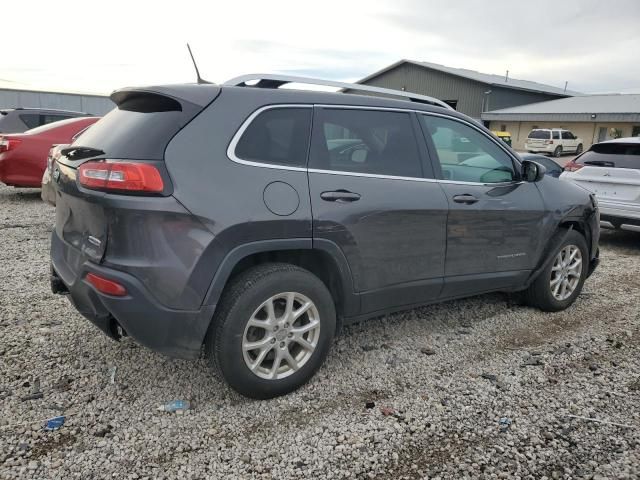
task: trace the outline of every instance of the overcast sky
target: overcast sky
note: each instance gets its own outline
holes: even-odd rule
[[[538,0],[534,1],[410,0],[373,1],[325,0],[321,2],[260,0],[225,1],[59,0],[4,0],[2,12],[2,54],[0,58],[0,80],[17,82],[35,87],[106,93],[123,86],[194,81],[195,75],[184,43],[191,42],[202,76],[217,83],[243,73],[278,72],[353,81],[403,58],[433,62],[500,75],[508,69],[511,77],[541,82],[560,87],[568,80],[570,89],[590,93],[613,92],[640,93],[640,0]]]

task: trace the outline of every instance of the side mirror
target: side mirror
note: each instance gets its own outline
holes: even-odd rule
[[[529,182],[537,182],[541,180],[544,176],[546,172],[546,168],[542,165],[533,161],[523,160],[521,170],[521,175],[524,181]]]

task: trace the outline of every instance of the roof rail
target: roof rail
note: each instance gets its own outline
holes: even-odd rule
[[[228,86],[248,86],[260,88],[271,88],[276,89],[288,83],[295,83],[333,87],[348,90],[353,90],[365,92],[376,93],[405,99],[416,102],[429,104],[453,110],[453,108],[444,102],[435,98],[427,96],[396,90],[360,84],[355,84],[304,77],[283,75],[261,74],[247,74],[226,81],[223,85]],[[248,85],[247,82],[258,80],[255,85]]]

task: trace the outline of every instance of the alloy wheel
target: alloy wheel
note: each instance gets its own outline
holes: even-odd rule
[[[242,348],[245,365],[258,377],[271,380],[281,379],[293,374],[305,365],[314,353],[320,337],[320,318],[318,310],[314,302],[304,295],[296,292],[283,292],[270,297],[257,308],[247,323],[242,340]]]
[[[555,257],[551,272],[550,286],[552,294],[556,300],[563,301],[570,297],[574,292],[579,284],[582,272],[582,254],[579,248],[574,245],[567,245],[561,249],[559,253]]]

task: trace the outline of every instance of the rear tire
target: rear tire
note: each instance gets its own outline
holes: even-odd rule
[[[576,149],[576,155],[578,155],[582,153],[583,149],[583,145],[581,144],[579,144]]]
[[[553,155],[554,157],[559,158],[562,154],[563,151],[562,146],[557,146],[553,153]]]
[[[336,328],[336,316],[334,303],[331,294],[322,281],[310,272],[291,264],[271,263],[253,267],[234,278],[226,288],[215,314],[205,345],[208,361],[218,369],[228,384],[242,395],[256,399],[267,399],[286,394],[298,388],[308,381],[322,365],[329,352]]]
[[[587,244],[584,237],[579,232],[572,230],[567,233],[567,229],[559,229],[551,240],[551,245],[554,245],[551,255],[553,259],[524,293],[525,302],[544,311],[559,311],[568,308],[576,299],[580,293],[587,275],[589,262]],[[579,265],[576,264],[579,259]]]

